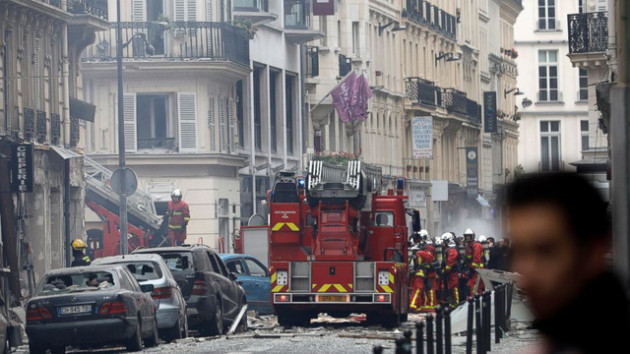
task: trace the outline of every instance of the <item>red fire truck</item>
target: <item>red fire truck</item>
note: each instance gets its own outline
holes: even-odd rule
[[[380,169],[357,161],[350,161],[346,168],[321,161],[311,161],[306,179],[285,173],[278,174],[273,189],[268,194],[270,210],[269,240],[269,257],[272,287],[272,302],[280,324],[285,326],[306,324],[321,312],[337,317],[345,317],[352,313],[366,313],[368,322],[394,326],[406,320],[408,312],[408,254],[407,243],[409,230],[420,231],[419,212],[405,209],[407,196],[403,195],[404,179],[396,179],[393,187],[381,194],[383,177]]]

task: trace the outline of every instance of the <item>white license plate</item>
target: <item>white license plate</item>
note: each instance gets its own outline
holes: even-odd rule
[[[60,311],[61,315],[69,315],[87,313],[91,312],[92,308],[91,305],[77,305],[73,306],[69,306],[61,307]]]

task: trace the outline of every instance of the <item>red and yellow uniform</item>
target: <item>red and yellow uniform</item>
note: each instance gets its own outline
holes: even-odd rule
[[[172,245],[179,245],[185,242],[186,238],[186,228],[190,218],[189,205],[182,200],[178,201],[169,201],[167,209],[168,225],[169,230],[168,235]]]
[[[424,280],[425,282],[425,286],[423,306],[421,308],[424,310],[433,310],[435,307],[435,286],[434,281],[436,277],[436,272],[431,269],[432,264],[434,260],[434,251],[432,252],[428,245],[424,250],[417,253],[417,257],[422,259],[422,264],[424,268],[425,274]]]
[[[459,274],[456,268],[458,264],[459,252],[455,247],[449,247],[446,252],[446,259],[445,273],[447,284],[447,292],[452,296],[455,303],[457,304],[460,302],[459,297]]]
[[[483,293],[483,283],[477,284],[478,279],[480,275],[474,270],[484,268],[483,259],[483,252],[484,252],[482,244],[478,242],[473,242],[471,248],[471,257],[469,265],[471,272],[467,285],[470,290],[470,295],[481,294]]]
[[[412,286],[411,292],[410,307],[412,311],[419,311],[422,307],[424,302],[425,274],[423,259],[420,254],[423,251],[418,251],[416,254],[416,270],[413,277]]]

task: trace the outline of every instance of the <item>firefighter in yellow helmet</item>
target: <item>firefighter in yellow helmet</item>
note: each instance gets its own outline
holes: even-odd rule
[[[82,239],[76,238],[78,239],[73,240],[71,244],[73,256],[73,260],[71,264],[72,267],[87,266],[91,264],[91,260],[84,252],[86,248],[86,243]]]

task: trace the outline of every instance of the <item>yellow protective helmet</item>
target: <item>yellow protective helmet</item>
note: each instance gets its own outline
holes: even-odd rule
[[[72,241],[71,245],[73,250],[77,251],[81,251],[85,250],[86,246],[86,243],[81,239],[76,239]]]

